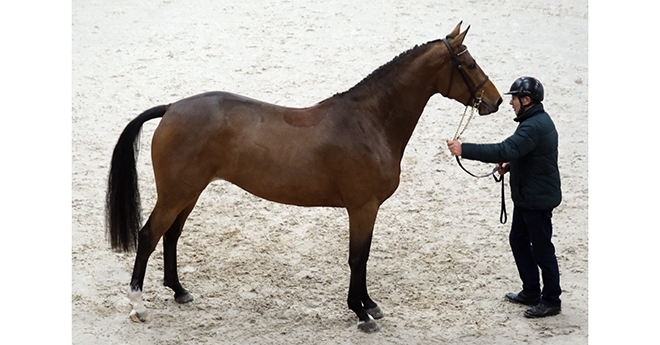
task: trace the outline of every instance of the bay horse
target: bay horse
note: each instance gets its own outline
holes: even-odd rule
[[[340,93],[307,108],[292,108],[274,105],[227,92],[208,92],[147,110],[130,122],[120,135],[112,156],[106,199],[107,231],[111,246],[115,251],[137,252],[128,295],[133,307],[130,316],[136,323],[150,320],[142,298],[143,284],[148,260],[162,236],[164,243],[164,285],[172,289],[177,303],[190,303],[194,299],[178,280],[176,246],[184,224],[205,187],[214,180],[228,181],[261,198],[290,205],[336,207],[346,208],[349,216],[349,264],[351,272],[347,303],[358,318],[358,329],[367,332],[378,331],[375,319],[383,318],[383,313],[367,292],[366,271],[374,225],[380,205],[394,193],[399,183],[401,161],[407,144],[429,98],[438,92],[465,105],[476,106],[480,115],[496,112],[502,100],[499,92],[462,44],[469,28],[460,34],[460,22],[446,38],[416,46],[383,65],[346,92]],[[137,140],[144,122],[162,117],[152,137],[152,160],[158,199],[150,216],[141,229],[140,204],[136,167]]]

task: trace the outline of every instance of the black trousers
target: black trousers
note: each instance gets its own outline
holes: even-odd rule
[[[513,218],[509,240],[512,251],[523,286],[524,294],[531,297],[540,296],[542,302],[554,306],[560,306],[561,302],[559,297],[561,293],[559,271],[554,245],[552,243],[552,210],[529,210],[514,206]],[[543,289],[541,289],[539,274],[540,267],[543,284]]]

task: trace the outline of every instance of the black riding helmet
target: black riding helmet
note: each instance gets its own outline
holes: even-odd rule
[[[536,79],[532,77],[520,77],[514,81],[510,88],[510,92],[504,93],[507,95],[514,95],[520,97],[529,96],[534,103],[539,103],[543,101],[544,97],[544,90],[542,84]]]

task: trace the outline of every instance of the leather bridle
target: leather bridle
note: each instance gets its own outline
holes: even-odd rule
[[[481,97],[477,97],[477,92],[486,84],[489,79],[490,78],[486,75],[485,79],[477,86],[473,88],[469,78],[468,77],[466,72],[458,61],[458,57],[466,52],[467,52],[467,48],[459,53],[455,53],[448,42],[447,38],[443,38],[442,40],[446,46],[450,54],[451,59],[453,64],[459,72],[470,92],[470,97],[466,105],[476,104],[480,103]],[[453,82],[453,77],[455,69],[452,69],[450,76],[450,82],[448,87],[447,96],[448,98]]]
[[[442,40],[447,48],[452,60],[452,63],[459,72],[470,92],[470,97],[467,103],[466,108],[471,105],[473,108],[478,107],[482,100],[482,95],[477,96],[477,92],[486,84],[489,79],[487,75],[485,79],[477,86],[473,88],[465,70],[462,67],[458,60],[459,56],[467,52],[467,48],[456,54],[448,42],[447,38],[443,38]],[[503,176],[497,177],[494,175],[498,170],[497,166],[489,173],[485,175],[476,175],[467,170],[462,164],[458,156],[455,156],[457,163],[465,172],[474,177],[479,178],[487,177],[492,175],[496,182],[501,182],[501,202],[500,223],[504,225],[507,221],[507,217],[504,193],[504,181]],[[454,68],[450,75],[450,80],[446,96],[448,98],[453,82]],[[458,131],[457,136],[454,140],[458,140]]]

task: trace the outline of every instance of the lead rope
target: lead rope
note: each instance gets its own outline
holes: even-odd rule
[[[505,225],[507,221],[507,217],[505,201],[504,178],[504,175],[499,175],[499,179],[493,175],[494,179],[496,183],[499,182],[501,183],[501,202],[500,223]]]
[[[503,175],[500,175],[499,180],[494,174],[498,171],[498,167],[494,168],[489,174],[479,176],[472,173],[465,168],[460,161],[459,156],[454,156],[459,166],[467,173],[472,176],[476,178],[482,178],[487,177],[492,175],[495,181],[501,183],[501,203],[500,224],[506,224],[507,220],[507,216],[505,203],[504,186],[504,182]],[[475,104],[470,108],[472,108],[469,116],[461,131],[461,127],[467,113],[468,106],[466,105],[465,109],[463,113],[453,140],[455,141],[459,139],[466,129],[468,125],[474,114],[475,109],[477,109],[481,102],[484,91],[483,89],[481,95],[475,100]]]

